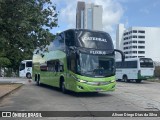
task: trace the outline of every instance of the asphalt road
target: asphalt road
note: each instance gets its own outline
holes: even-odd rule
[[[2,100],[0,102],[0,111],[34,111],[159,111],[160,109],[160,83],[150,82],[145,81],[139,84],[135,83],[131,83],[117,82],[117,87],[116,91],[112,92],[100,93],[87,93],[77,94],[70,92],[66,94],[61,93],[58,89],[52,87],[46,86],[38,86],[33,83],[34,82],[30,83],[26,80],[26,84],[18,90],[6,97]],[[98,117],[98,118],[93,117],[89,117],[91,118],[86,118],[89,119],[93,120],[102,119],[107,119],[105,118]],[[121,118],[113,118],[117,120],[124,119],[129,119],[127,118],[123,118],[119,117]],[[151,118],[147,118],[143,117],[139,119],[149,119]],[[81,118],[71,118],[74,119],[83,119]],[[159,118],[152,118],[152,120],[157,119]],[[60,118],[53,118],[56,119],[62,119]],[[70,117],[66,119],[70,120]],[[54,119],[52,118],[47,118],[50,119]]]

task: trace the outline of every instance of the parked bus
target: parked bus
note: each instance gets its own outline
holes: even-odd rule
[[[41,83],[49,85],[60,88],[64,94],[68,90],[76,92],[92,92],[111,91],[115,90],[115,84],[116,86],[115,77],[115,51],[117,51],[121,53],[123,59],[124,55],[120,50],[114,50],[113,44],[111,38],[109,34],[104,32],[96,31],[81,29],[71,29],[63,32],[57,35],[53,41],[46,47],[42,50],[38,49],[34,51],[33,60],[33,76],[37,84],[40,85]]]
[[[32,76],[32,60],[25,60],[21,61],[19,69],[19,77],[24,77],[31,78]]]
[[[153,77],[154,75],[154,64],[151,58],[129,58],[131,59],[126,59],[124,62],[120,61],[116,61],[116,79],[126,81],[124,82],[129,82],[130,80],[134,80],[138,83],[139,83],[143,80],[145,80]]]

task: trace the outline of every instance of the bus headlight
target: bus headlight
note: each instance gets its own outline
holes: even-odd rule
[[[80,79],[78,79],[78,82],[84,83],[88,82],[87,81]]]
[[[109,81],[112,83],[113,83],[116,81],[114,80]]]

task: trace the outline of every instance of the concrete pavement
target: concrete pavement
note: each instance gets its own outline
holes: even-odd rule
[[[11,77],[0,77],[0,99],[1,99],[9,94],[13,91],[18,89],[19,88],[24,84],[27,84],[28,83],[28,79],[23,78],[19,78],[13,77],[15,78]]]

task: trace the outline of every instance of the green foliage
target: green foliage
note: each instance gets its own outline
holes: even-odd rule
[[[155,77],[160,78],[160,66],[155,66],[155,72],[154,73]]]
[[[6,66],[11,67],[15,69],[17,69],[20,61],[24,59],[32,59],[32,54],[34,49],[40,46],[44,46],[48,44],[52,40],[54,36],[49,31],[49,29],[53,29],[52,28],[57,26],[57,21],[58,21],[57,17],[58,13],[56,11],[56,7],[52,3],[50,0],[0,0],[0,31],[1,29],[0,36],[0,66]]]

